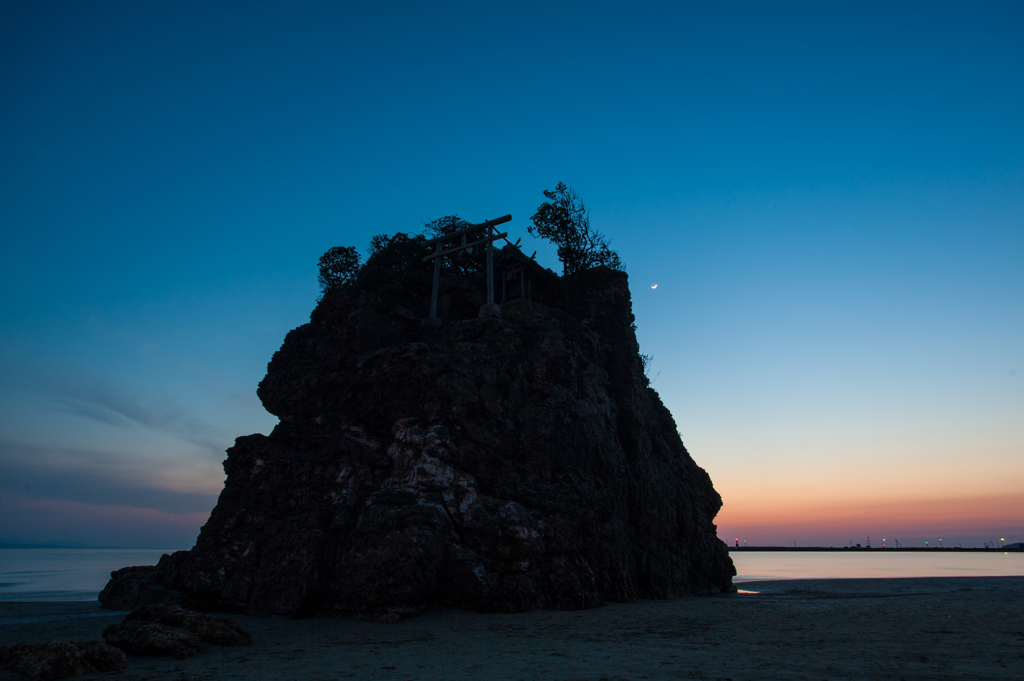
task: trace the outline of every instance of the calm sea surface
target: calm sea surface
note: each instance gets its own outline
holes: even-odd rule
[[[972,576],[1024,576],[1024,553],[943,553],[771,552],[735,552],[731,554],[737,569],[736,582],[762,580],[801,579]],[[0,549],[0,601],[39,601],[94,600],[107,581],[112,570],[134,565],[154,565],[166,550],[74,549]]]
[[[730,553],[738,572],[735,582],[763,580],[803,579],[998,576],[1024,576],[1024,553],[1018,552],[1010,553],[890,552],[734,552]]]
[[[162,554],[174,552],[171,550],[74,549],[0,549],[0,601],[46,601],[95,600],[99,592],[108,581],[112,570],[135,565],[155,565]]]

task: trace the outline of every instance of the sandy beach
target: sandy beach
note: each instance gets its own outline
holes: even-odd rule
[[[263,619],[235,616],[254,639],[253,645],[241,648],[210,647],[207,653],[183,661],[130,656],[127,671],[116,675],[120,679],[325,679],[348,678],[393,679],[869,679],[1020,679],[1024,673],[1024,577],[806,580],[743,583],[741,589],[758,593],[609,605],[586,611],[536,611],[520,614],[480,614],[441,608],[395,625],[345,619]],[[0,643],[99,638],[104,627],[120,620],[124,613],[101,610],[96,603],[1,603],[0,608]],[[0,681],[24,678],[9,672],[0,672]]]

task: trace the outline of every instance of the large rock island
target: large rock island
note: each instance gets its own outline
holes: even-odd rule
[[[257,392],[267,410],[281,419],[271,434],[243,436],[227,451],[225,488],[193,549],[164,556],[157,567],[117,570],[99,598],[107,607],[128,608],[158,602],[259,615],[352,615],[392,621],[441,603],[477,611],[592,608],[604,602],[732,592],[733,565],[712,521],[722,504],[707,474],[686,452],[673,419],[646,378],[636,338],[626,274],[601,266],[568,278],[552,275],[502,307],[501,316],[478,317],[482,280],[453,271],[443,279],[439,324],[423,324],[431,286],[428,266],[410,265],[403,272],[371,258],[354,284],[326,292],[306,324],[288,333]]]

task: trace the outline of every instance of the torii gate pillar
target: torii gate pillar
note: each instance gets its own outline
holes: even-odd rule
[[[486,269],[487,291],[487,302],[481,306],[479,313],[479,318],[501,318],[501,310],[499,305],[495,304],[494,299],[493,264],[493,254],[494,248],[493,239],[487,241],[486,248]],[[492,237],[494,230],[494,225],[489,225],[487,236]]]

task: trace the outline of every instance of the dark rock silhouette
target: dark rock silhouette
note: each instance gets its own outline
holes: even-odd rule
[[[44,643],[22,643],[0,646],[0,668],[9,670],[39,681],[48,681],[100,671],[120,671],[126,668],[126,657],[122,651],[100,641],[57,641]]]
[[[188,610],[176,605],[148,604],[127,615],[121,623],[104,628],[103,635],[107,643],[131,654],[147,656],[173,656],[179,659],[191,657],[205,650],[204,642],[225,646],[239,646],[251,644],[251,638],[236,621],[226,618],[215,618]],[[137,575],[138,571],[116,571],[113,576],[116,581],[118,573],[128,576]],[[166,589],[152,589],[152,593],[167,593]],[[177,594],[174,599],[184,598],[184,594]]]
[[[123,608],[158,602],[181,603],[199,610],[237,611],[257,615],[352,615],[392,622],[441,603],[479,611],[594,608],[603,602],[731,592],[734,568],[712,522],[722,503],[705,471],[694,463],[680,440],[673,419],[645,378],[635,334],[626,274],[601,267],[560,279],[543,306],[523,299],[503,306],[501,319],[476,319],[479,286],[447,281],[439,308],[446,323],[422,326],[430,287],[351,287],[326,294],[306,324],[290,332],[257,390],[262,403],[281,420],[271,435],[241,436],[227,453],[225,487],[193,550],[164,556],[157,567],[117,570],[100,598],[107,607]]]
[[[117,610],[130,610],[152,604],[178,605],[186,600],[183,592],[167,588],[161,584],[157,571],[151,566],[135,566],[122,568],[111,573],[111,579],[101,592],[98,599],[107,608]]]
[[[251,638],[234,619],[211,617],[187,610],[175,605],[147,605],[127,615],[123,621],[155,622],[162,625],[183,629],[195,634],[204,642],[224,646],[242,646],[251,644]]]
[[[108,644],[131,654],[143,656],[173,656],[178,659],[186,659],[206,650],[201,639],[193,633],[155,622],[143,621],[125,621],[119,624],[110,625],[104,629],[103,636]]]

